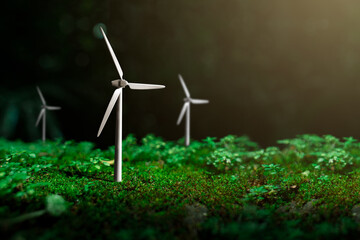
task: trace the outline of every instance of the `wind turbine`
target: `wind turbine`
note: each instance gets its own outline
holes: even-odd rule
[[[123,72],[118,61],[114,52],[109,42],[103,29],[100,27],[101,31],[118,72],[120,79],[114,80],[111,82],[113,86],[117,88],[114,92],[107,108],[105,114],[103,118],[98,132],[97,137],[99,137],[113,108],[116,102],[118,102],[117,109],[116,129],[115,136],[115,150],[114,173],[114,179],[117,183],[122,181],[122,90],[127,86],[134,90],[139,90],[160,89],[166,87],[163,85],[148,84],[134,83],[130,83],[123,79]]]
[[[186,117],[185,136],[185,145],[188,146],[189,146],[190,142],[190,107],[191,103],[194,104],[205,104],[209,103],[209,100],[197,99],[191,98],[189,92],[183,79],[181,75],[179,74],[178,76],[181,84],[184,90],[186,97],[185,99],[184,97],[184,104],[181,110],[179,117],[177,121],[177,125],[179,125],[184,116],[184,115],[186,111]]]
[[[45,142],[46,138],[46,110],[60,110],[61,108],[62,107],[54,106],[50,106],[46,105],[46,102],[39,87],[37,85],[37,91],[40,97],[42,103],[41,110],[38,117],[36,123],[36,125],[37,127],[42,117],[42,141]]]

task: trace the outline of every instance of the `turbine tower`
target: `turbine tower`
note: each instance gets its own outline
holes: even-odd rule
[[[116,128],[115,137],[115,146],[114,177],[114,181],[118,182],[122,182],[122,97],[123,89],[127,86],[134,90],[139,90],[160,89],[166,87],[163,85],[148,84],[134,83],[130,83],[123,79],[123,72],[112,48],[103,29],[100,27],[103,36],[116,67],[118,73],[121,79],[114,80],[111,82],[113,86],[117,88],[114,92],[107,108],[105,114],[103,118],[98,132],[97,137],[99,137],[115,104],[118,101],[117,110]]]
[[[46,105],[46,102],[39,87],[37,85],[37,91],[40,97],[42,103],[41,110],[38,117],[35,125],[38,126],[39,123],[42,118],[42,141],[45,142],[46,138],[46,110],[60,110],[61,108],[62,107],[54,106],[50,106]]]
[[[178,76],[181,84],[183,88],[185,93],[184,104],[181,110],[179,117],[177,121],[177,125],[179,125],[184,116],[184,115],[186,111],[186,115],[185,134],[185,146],[189,146],[190,142],[190,105],[193,104],[205,104],[209,103],[209,100],[191,98],[190,94],[183,79],[181,75],[179,74]]]

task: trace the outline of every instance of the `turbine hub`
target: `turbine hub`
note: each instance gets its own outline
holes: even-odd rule
[[[190,98],[184,98],[184,102],[190,102]]]
[[[123,88],[128,85],[128,82],[126,80],[122,79],[116,79],[118,80],[113,80],[111,83],[113,84],[111,85],[117,88]]]

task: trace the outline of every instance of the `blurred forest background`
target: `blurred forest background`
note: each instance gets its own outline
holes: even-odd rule
[[[30,141],[40,138],[40,129],[34,126],[40,107],[40,101],[34,86],[39,85],[49,105],[62,106],[62,111],[54,111],[48,114],[48,137],[92,141],[103,147],[114,144],[115,114],[112,114],[100,138],[96,138],[97,131],[108,103],[114,90],[110,82],[118,77],[116,70],[104,41],[99,34],[98,26],[104,26],[128,81],[135,82],[165,84],[167,89],[152,91],[133,91],[126,89],[124,93],[124,112],[123,119],[124,135],[133,133],[139,138],[151,132],[168,140],[181,138],[184,134],[184,126],[175,124],[183,103],[184,94],[176,74],[182,74],[193,97],[209,99],[211,104],[192,106],[192,138],[199,139],[208,136],[221,137],[228,134],[246,135],[263,145],[275,144],[276,140],[304,133],[331,134],[338,136],[352,136],[360,138],[360,114],[357,108],[360,102],[360,0],[305,0],[299,1],[277,0],[185,0],[178,1],[160,0],[124,0],[36,1],[14,0],[2,4],[2,78],[0,90],[0,136],[10,139],[19,139]]]

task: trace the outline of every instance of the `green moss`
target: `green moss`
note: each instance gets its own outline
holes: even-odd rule
[[[338,139],[332,136],[303,135],[293,139],[279,141],[284,147],[270,147],[261,149],[246,137],[227,136],[221,139],[207,138],[200,142],[194,140],[187,149],[178,142],[164,141],[160,138],[150,135],[139,141],[130,135],[124,140],[123,183],[113,183],[113,168],[110,164],[114,156],[114,147],[107,150],[94,149],[94,144],[87,142],[61,141],[28,143],[0,140],[0,222],[2,235],[9,238],[52,239],[92,238],[152,239],[194,239],[223,238],[261,239],[265,236],[270,239],[287,238],[350,238],[359,233],[357,212],[359,202],[360,178],[360,144],[353,138]],[[33,219],[11,224],[7,220],[20,217],[49,207],[49,196],[57,196],[53,211],[49,211]]]

